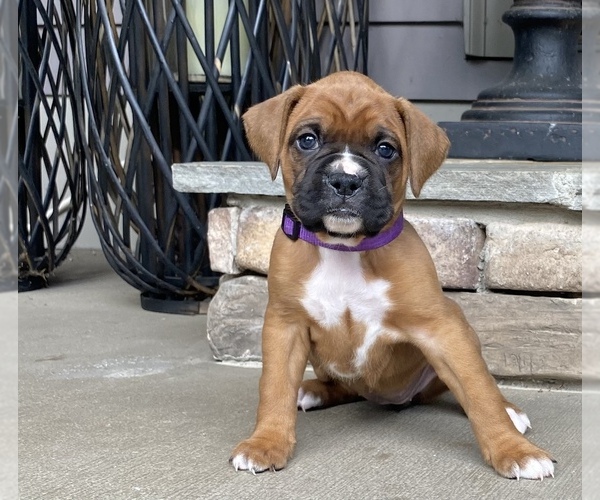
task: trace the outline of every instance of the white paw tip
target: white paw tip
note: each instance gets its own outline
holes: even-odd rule
[[[513,408],[507,407],[506,410],[511,420],[518,431],[523,434],[528,430],[526,429],[531,429],[531,424],[529,419],[526,414],[522,412],[520,413],[516,412]]]
[[[298,392],[297,405],[298,408],[302,409],[302,411],[306,411],[312,408],[318,407],[322,405],[322,399],[309,392],[305,392],[301,387]]]
[[[537,479],[542,480],[546,477],[554,477],[554,465],[550,459],[544,458],[543,459],[529,458],[523,467],[519,467],[516,463],[513,467],[513,473],[517,480],[521,478],[528,479]]]
[[[253,474],[267,470],[258,466],[241,454],[240,454],[233,457],[232,456],[231,463],[236,471],[249,471]]]

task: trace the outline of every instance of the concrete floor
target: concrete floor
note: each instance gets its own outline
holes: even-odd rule
[[[483,463],[467,420],[449,395],[430,407],[415,407],[400,411],[363,402],[299,415],[296,454],[284,471],[256,475],[234,471],[227,462],[233,446],[252,431],[257,400],[258,369],[222,365],[213,361],[205,337],[205,316],[185,317],[142,311],[138,292],[127,285],[109,268],[100,252],[76,251],[50,281],[50,288],[19,295],[19,456],[21,499],[311,499],[524,499],[565,500],[581,498],[581,394],[575,391],[542,389],[504,388],[504,392],[527,412],[534,426],[529,439],[551,451],[558,461],[555,479],[535,481],[503,479]]]

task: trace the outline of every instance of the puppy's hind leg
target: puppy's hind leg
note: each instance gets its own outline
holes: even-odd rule
[[[531,424],[527,414],[518,407],[505,399],[505,409],[514,425],[521,434],[524,434],[527,430],[531,429]]]
[[[311,379],[303,381],[298,392],[297,407],[304,411],[312,409],[324,408],[363,400],[364,399],[344,384],[334,380]]]

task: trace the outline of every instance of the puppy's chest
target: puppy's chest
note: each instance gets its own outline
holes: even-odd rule
[[[381,278],[367,279],[361,266],[360,255],[355,252],[340,252],[319,248],[321,260],[304,285],[305,289],[302,304],[307,313],[318,326],[324,338],[317,340],[316,353],[330,360],[336,360],[344,366],[331,367],[335,370],[358,374],[377,344],[388,343],[396,339],[397,333],[384,326],[384,321],[391,308],[389,293],[391,283]]]

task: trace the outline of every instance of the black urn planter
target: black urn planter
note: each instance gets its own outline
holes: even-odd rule
[[[450,157],[515,159],[549,161],[580,161],[582,156],[582,94],[581,61],[578,49],[582,25],[581,0],[516,0],[511,8],[503,16],[503,20],[513,29],[515,40],[513,67],[508,76],[497,85],[481,92],[471,108],[462,115],[460,122],[441,122],[440,126],[445,129],[451,141]]]

